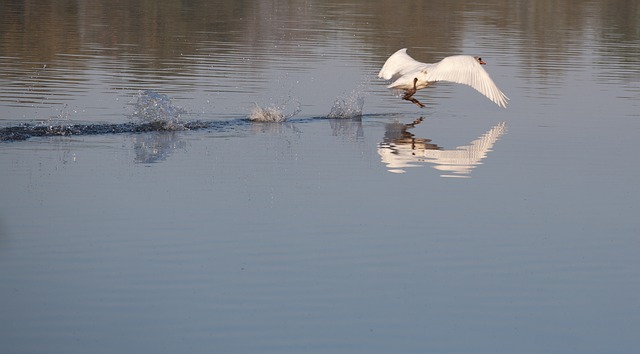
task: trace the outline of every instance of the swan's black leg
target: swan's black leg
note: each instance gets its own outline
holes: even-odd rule
[[[421,108],[423,108],[426,106],[420,102],[416,99],[412,97],[403,98],[404,99],[412,102]]]
[[[410,101],[417,105],[421,108],[422,108],[426,107],[416,99],[412,97],[416,92],[417,90],[416,86],[417,84],[418,78],[414,78],[413,87],[413,88],[405,90],[405,92],[403,96],[402,95],[402,99]]]

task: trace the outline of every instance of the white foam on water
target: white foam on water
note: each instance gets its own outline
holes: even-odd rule
[[[250,121],[259,122],[282,122],[286,121],[287,117],[284,113],[284,111],[281,107],[273,106],[261,107],[256,104],[251,111],[248,117]]]
[[[295,105],[296,105],[292,112],[287,113],[288,106],[291,99],[288,99],[281,104],[272,104],[265,106],[261,106],[256,103],[249,114],[248,119],[254,122],[271,122],[278,123],[286,121],[297,114],[301,111],[300,105],[296,100]]]

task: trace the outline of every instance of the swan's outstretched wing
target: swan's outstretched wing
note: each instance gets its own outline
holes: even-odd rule
[[[408,73],[424,67],[426,64],[416,61],[406,53],[407,47],[399,50],[389,57],[386,61],[378,75],[377,76],[386,80],[395,79]]]
[[[482,67],[475,57],[464,55],[445,57],[442,61],[431,65],[422,72],[426,75],[421,78],[428,82],[445,81],[468,85],[484,95],[500,107],[506,107],[508,98],[495,84],[488,74]]]

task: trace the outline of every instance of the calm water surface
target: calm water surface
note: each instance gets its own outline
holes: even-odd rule
[[[635,353],[640,345],[640,237],[637,138],[640,134],[640,5],[635,1],[551,1],[521,2],[409,1],[399,4],[382,1],[155,1],[0,1],[0,129],[22,132],[0,143],[0,343],[10,353],[138,353],[143,352],[254,353]],[[415,94],[427,107],[422,110],[389,92],[375,76],[388,56],[404,46],[420,61],[434,62],[453,54],[482,55],[495,82],[512,100],[503,110],[468,87],[440,84]],[[272,109],[291,117],[283,123],[258,123],[248,120],[256,108]]]

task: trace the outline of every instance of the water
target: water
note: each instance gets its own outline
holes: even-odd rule
[[[392,3],[363,1],[213,2],[62,1],[53,3],[0,1],[0,193],[0,344],[11,353],[161,352],[288,353],[315,352],[353,353],[426,352],[451,353],[634,353],[640,344],[639,190],[640,171],[634,146],[640,129],[639,5],[632,1],[546,1],[505,3],[449,1]],[[423,110],[391,93],[375,75],[389,55],[405,46],[416,59],[431,63],[451,54],[481,55],[492,78],[510,99],[507,109],[500,108],[467,86],[439,84],[415,94],[427,106]]]

